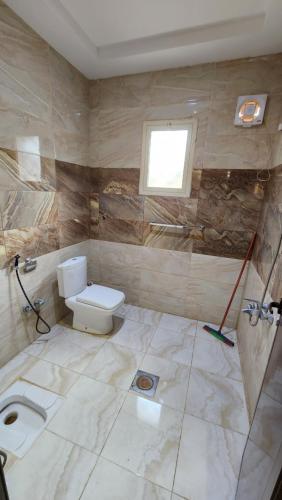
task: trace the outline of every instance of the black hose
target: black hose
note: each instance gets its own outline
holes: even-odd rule
[[[25,291],[20,279],[18,271],[18,264],[20,256],[16,254],[15,259],[15,267],[17,279],[23,294],[28,303],[32,310],[36,315],[37,316],[36,327],[35,326],[36,330],[39,334],[46,334],[50,333],[51,329],[51,328],[47,322],[43,319],[39,313],[35,308],[29,299]],[[47,327],[47,331],[41,331],[38,326],[39,322],[40,321]]]

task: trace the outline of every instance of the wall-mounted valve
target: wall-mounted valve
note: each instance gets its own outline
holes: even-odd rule
[[[282,313],[282,298],[280,303],[276,302],[272,302],[268,304],[266,303],[261,304],[261,302],[254,299],[247,298],[243,300],[246,300],[250,302],[241,311],[249,315],[249,321],[252,326],[256,326],[258,319],[263,320],[267,320],[271,325],[276,318],[277,314],[274,313],[273,308],[277,308],[277,313],[280,314]]]
[[[33,304],[34,304],[34,308],[36,311],[40,311],[40,308],[47,302],[44,299],[40,298],[37,299],[36,298]],[[25,306],[23,306],[23,312],[28,313],[32,311],[32,307],[28,304]]]

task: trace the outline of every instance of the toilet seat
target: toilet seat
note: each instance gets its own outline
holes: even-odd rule
[[[76,301],[81,303],[100,308],[106,310],[112,310],[118,307],[122,304],[124,300],[124,293],[110,288],[99,285],[93,284],[95,285],[88,286],[80,293],[76,297]]]

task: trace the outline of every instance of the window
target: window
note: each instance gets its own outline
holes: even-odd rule
[[[192,168],[193,154],[196,134],[197,122],[195,118],[183,120],[151,121],[144,122],[143,131],[143,142],[142,159],[139,194],[173,196],[189,196],[191,188]]]

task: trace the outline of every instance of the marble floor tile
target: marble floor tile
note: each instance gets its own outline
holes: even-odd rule
[[[135,321],[149,325],[158,325],[162,315],[162,313],[153,310],[131,305],[127,309],[126,314],[126,318]]]
[[[214,375],[208,372],[194,368],[192,368],[189,381],[189,385],[186,404],[186,412],[192,415],[232,430],[247,434],[249,429],[248,417],[244,393],[244,388],[242,383],[219,375]]]
[[[184,497],[180,497],[180,496],[173,493],[171,497],[171,500],[185,500]]]
[[[95,336],[78,332],[64,327],[59,326],[57,334],[48,341],[37,341],[30,345],[25,351],[29,354],[71,370],[81,373],[83,372],[90,362],[94,354],[95,355],[105,342],[105,340]]]
[[[145,352],[149,345],[153,335],[156,329],[152,326],[126,319],[123,324],[119,331],[111,338],[110,342],[116,343],[137,351]]]
[[[81,500],[93,500],[94,497],[100,500],[170,500],[170,492],[136,475],[131,472],[120,467],[100,457],[81,498]]]
[[[140,352],[136,352],[114,343],[110,342],[106,342],[94,357],[84,371],[84,374],[95,379],[123,389],[128,390],[131,384],[135,374],[143,358],[144,354]]]
[[[189,378],[189,368],[181,364],[161,358],[160,358],[147,354],[144,359],[141,365],[141,370],[151,373],[160,377],[155,395],[153,399],[174,409],[182,411],[184,410],[187,391]]]
[[[245,443],[245,437],[240,434],[201,420],[191,416],[185,415],[184,420],[174,485],[173,489],[175,493],[181,495],[190,500],[234,500],[241,458]]]
[[[84,376],[80,376],[79,380],[75,384],[69,392],[63,404],[50,423],[48,427],[51,431],[70,441],[98,454],[100,453],[115,419],[120,409],[125,397],[125,393],[109,385],[107,385]]]
[[[192,364],[193,367],[205,370],[211,373],[217,374],[223,377],[228,377],[240,381],[242,380],[239,354],[236,346],[234,347],[230,347],[222,343],[216,339],[212,342],[200,338],[196,338],[195,343]]]
[[[172,489],[182,422],[182,413],[130,393],[127,397],[125,402],[118,416],[104,448],[102,452],[102,456],[148,480],[170,490]]]
[[[45,361],[40,359],[41,360],[34,360],[35,362],[32,367],[27,370],[22,376],[22,378],[29,382],[40,386],[51,391],[53,391],[61,395],[65,395],[72,386],[78,379],[79,375],[71,371],[54,364]]]
[[[6,364],[0,369],[0,392],[2,392],[18,378],[20,377],[29,369],[36,363],[36,359],[35,359],[23,352],[22,352],[13,358]]]
[[[197,338],[200,338],[204,340],[214,341],[214,337],[206,331],[203,327],[207,325],[217,330],[219,329],[219,325],[217,325],[213,323],[198,321],[197,325],[197,329],[196,332]],[[237,337],[236,330],[232,329],[228,327],[223,327],[222,332],[227,337],[234,342],[237,343]]]
[[[45,430],[24,458],[20,460],[16,460],[12,467],[7,471],[6,478],[10,498],[14,500],[21,500],[31,498],[38,500],[56,499],[73,500],[77,500],[80,496],[95,465],[97,459],[96,455],[73,444]]]
[[[171,314],[163,313],[159,325],[160,327],[179,332],[185,333],[194,336],[196,332],[197,321],[186,318],[185,317],[177,316]]]
[[[149,348],[148,353],[155,356],[187,365],[191,365],[194,343],[194,337],[185,333],[166,329],[158,326],[156,333],[154,335]]]

